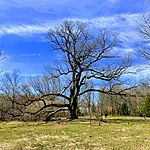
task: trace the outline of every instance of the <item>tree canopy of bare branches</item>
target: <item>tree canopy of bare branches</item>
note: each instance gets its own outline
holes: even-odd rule
[[[122,74],[126,72],[127,69],[130,65],[130,60],[127,56],[126,59],[113,50],[117,43],[117,34],[110,32],[106,30],[102,30],[94,34],[89,31],[87,24],[80,22],[65,21],[61,25],[57,27],[53,30],[48,30],[48,38],[51,45],[53,49],[63,57],[58,63],[51,66],[47,66],[46,71],[48,74],[49,81],[53,79],[58,80],[59,86],[59,90],[53,91],[49,93],[43,94],[41,98],[51,95],[65,99],[65,106],[63,103],[62,105],[67,107],[70,113],[70,119],[77,119],[78,117],[76,113],[77,108],[78,104],[78,98],[84,94],[90,92],[98,92],[116,94],[111,91],[105,90],[97,86],[98,82],[105,81],[115,80],[119,78]],[[92,81],[97,85],[89,88],[85,88],[87,84],[91,82]],[[61,107],[59,103],[59,107]]]

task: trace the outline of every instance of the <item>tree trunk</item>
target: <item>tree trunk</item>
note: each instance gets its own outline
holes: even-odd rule
[[[72,109],[70,112],[70,118],[71,120],[78,119],[78,117],[75,109]]]
[[[72,104],[69,109],[70,111],[70,120],[78,119],[77,110],[77,101],[78,100],[74,99]]]

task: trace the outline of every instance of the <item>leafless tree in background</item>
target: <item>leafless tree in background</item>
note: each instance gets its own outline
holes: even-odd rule
[[[143,43],[143,45],[138,47],[137,51],[144,57],[145,57],[145,58],[150,60],[150,46],[148,45],[150,42],[150,14],[147,14],[139,16],[138,23],[139,27],[138,28],[139,35],[143,38],[143,40],[146,44]]]
[[[0,89],[1,93],[0,99],[1,97],[0,103],[1,101],[1,105],[0,109],[1,113],[1,117],[6,119],[7,120],[12,120],[16,117],[21,115],[23,113],[24,107],[23,105],[18,105],[22,103],[19,101],[21,100],[21,96],[23,92],[23,91],[22,87],[23,83],[22,79],[20,75],[20,72],[16,70],[14,70],[12,74],[10,73],[5,73],[4,76],[1,81],[1,85]]]

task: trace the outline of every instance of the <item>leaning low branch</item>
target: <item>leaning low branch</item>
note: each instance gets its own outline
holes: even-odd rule
[[[60,111],[65,111],[69,109],[66,108],[60,108],[56,110],[51,112],[47,115],[45,120],[46,122],[47,123],[53,115]]]

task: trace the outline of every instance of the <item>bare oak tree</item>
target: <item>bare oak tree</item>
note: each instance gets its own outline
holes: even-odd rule
[[[124,58],[112,49],[117,45],[117,34],[110,32],[106,30],[102,30],[98,33],[93,34],[88,30],[88,26],[84,23],[78,22],[65,21],[58,27],[53,30],[48,30],[48,37],[53,49],[62,56],[62,59],[59,58],[59,62],[50,66],[45,67],[47,72],[49,80],[56,79],[54,80],[59,80],[60,86],[59,90],[50,92],[45,94],[42,94],[40,98],[44,98],[44,97],[52,95],[60,98],[65,100],[65,103],[61,104],[51,104],[56,106],[58,108],[67,107],[70,113],[70,119],[77,119],[78,117],[76,112],[78,105],[78,98],[83,95],[89,92],[100,92],[104,93],[117,94],[112,91],[109,91],[105,89],[102,89],[97,85],[103,81],[107,81],[114,80],[120,77],[126,70],[130,65],[130,60],[128,57]],[[96,84],[90,88],[84,88],[90,86],[84,86],[91,82],[90,81],[94,82]]]

